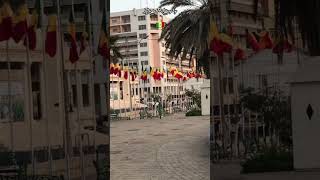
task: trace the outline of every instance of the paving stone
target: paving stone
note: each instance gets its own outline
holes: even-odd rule
[[[137,120],[129,121],[116,121],[111,123],[114,128],[111,132],[111,152],[117,152],[121,151],[121,153],[111,153],[111,180],[209,180],[209,149],[208,145],[209,137],[209,117],[185,117],[184,114],[176,114],[160,119],[150,119],[142,121]],[[128,131],[128,129],[140,129],[137,131]],[[127,142],[125,143],[118,143],[120,142]]]

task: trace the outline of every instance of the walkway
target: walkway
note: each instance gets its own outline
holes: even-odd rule
[[[244,174],[240,174],[241,169],[240,162],[221,162],[223,163],[216,164],[214,165],[212,170],[213,176],[213,180],[319,180],[320,178],[320,171],[310,172],[282,172],[266,173]]]
[[[199,180],[209,180],[209,121],[209,117],[190,117],[186,118],[183,114],[176,114],[160,119],[133,120],[113,121],[111,124],[111,180]]]

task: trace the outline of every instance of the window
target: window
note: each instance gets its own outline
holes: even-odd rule
[[[112,19],[112,24],[116,24],[117,22],[117,20],[116,19]]]
[[[33,118],[36,120],[40,120],[42,117],[42,112],[41,103],[42,105],[41,98],[41,92],[40,75],[40,64],[38,63],[32,63],[31,66],[31,71],[32,89],[32,98],[33,110]]]
[[[123,99],[123,82],[121,80],[120,85],[120,99]]]
[[[143,39],[147,38],[147,34],[145,33],[141,34],[139,34],[139,38],[142,39]]]
[[[150,24],[151,31],[152,30],[158,30],[159,29],[156,24]]]
[[[89,100],[90,102],[89,97],[89,85],[87,84],[82,84],[82,95],[83,99],[82,97],[83,105],[84,107],[88,107],[90,105]]]
[[[118,90],[117,86],[117,82],[115,81],[111,82],[110,83],[110,99],[114,100],[118,100],[118,91],[117,88]]]
[[[141,61],[141,65],[148,65],[148,61]]]
[[[138,16],[138,21],[145,21],[146,19],[146,17],[144,16]]]
[[[140,43],[140,47],[147,47],[147,42],[143,43]]]
[[[150,16],[151,21],[158,21],[158,15],[152,14]]]
[[[72,103],[73,107],[78,107],[78,99],[77,101],[78,92],[76,82],[76,75],[75,71],[71,71],[69,75],[70,75],[70,79],[72,94],[71,93],[72,99]]]
[[[72,86],[71,84],[72,94],[72,100],[73,102],[72,101],[73,107],[77,107],[77,88],[75,84],[73,84]]]
[[[90,104],[89,83],[89,75],[90,71],[83,71],[82,73],[81,71],[81,75],[82,91],[82,102],[84,107],[88,107]]]
[[[146,29],[146,25],[139,25],[139,30],[145,30]]]
[[[229,86],[229,93],[232,94],[234,93],[234,88],[233,83],[234,85],[233,80],[232,78],[229,78],[229,82],[228,80]]]
[[[148,52],[140,52],[140,56],[148,56]]]
[[[129,25],[124,25],[123,27],[122,25],[123,32],[131,32],[131,26]]]

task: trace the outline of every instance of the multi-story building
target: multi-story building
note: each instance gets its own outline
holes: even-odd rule
[[[163,22],[166,23],[170,20],[167,17],[160,14],[150,14],[146,15],[143,13],[145,9],[135,9],[127,11],[110,13],[110,30],[111,36],[117,36],[119,40],[116,44],[120,47],[120,51],[124,57],[123,60],[119,59],[121,65],[130,67],[137,70],[138,74],[141,74],[142,69],[150,70],[150,67],[155,68],[168,69],[172,66],[174,66],[185,72],[192,70],[195,64],[194,62],[190,68],[189,61],[184,59],[182,62],[180,57],[176,58],[169,58],[168,54],[165,47],[165,41],[159,41],[162,31],[159,27]],[[143,98],[148,101],[151,101],[150,96],[151,94],[156,93],[165,97],[170,94],[177,98],[177,97],[181,95],[183,90],[182,82],[180,82],[175,78],[170,75],[164,77],[161,81],[156,81],[152,78],[150,76],[146,82],[138,79],[131,91],[131,95],[138,95],[138,97]],[[118,82],[117,78],[113,78],[114,85],[118,84],[117,89],[121,89],[121,82],[123,82],[123,78]],[[122,92],[118,94],[123,94]]]
[[[69,62],[69,42],[60,36],[67,31],[68,21],[71,9],[71,0],[62,0],[60,6],[61,14],[59,18],[61,25],[57,32],[58,38],[57,54],[52,58],[45,54],[43,50],[44,40],[47,23],[47,15],[43,19],[42,29],[37,30],[37,46],[35,50],[28,52],[21,41],[18,45],[12,40],[0,42],[0,138],[0,146],[1,156],[6,156],[8,152],[15,152],[17,162],[23,162],[27,164],[27,172],[43,175],[67,176],[68,173],[71,178],[89,177],[93,180],[97,174],[93,162],[96,158],[95,153],[100,151],[100,157],[108,157],[109,138],[108,131],[103,130],[103,123],[107,117],[106,94],[106,80],[105,76],[107,69],[103,65],[105,60],[94,51],[91,53],[89,46],[81,55],[75,66]],[[74,1],[75,18],[77,35],[82,33],[85,13],[88,9],[88,1],[84,0]],[[92,22],[97,25],[102,23],[102,14],[99,10],[99,1],[91,1]],[[100,26],[92,26],[92,49],[97,49],[100,30]],[[44,10],[58,7],[53,1],[44,1]],[[28,0],[29,9],[34,7],[35,0]],[[6,162],[1,162],[1,168],[9,168],[5,166]],[[70,157],[67,164],[66,162],[68,153]],[[66,167],[69,167],[69,174]]]

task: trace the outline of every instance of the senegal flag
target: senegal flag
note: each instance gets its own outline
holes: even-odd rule
[[[36,30],[37,28],[41,28],[41,7],[40,2],[42,0],[36,0],[35,3],[35,8],[32,12],[32,15],[28,26],[27,33],[27,37],[25,37],[24,41],[24,45],[26,46],[28,45],[30,50],[34,50],[36,47],[37,38],[36,34]],[[27,41],[28,39],[28,43]]]
[[[221,33],[220,36],[220,42],[221,40],[220,44],[222,47],[222,51],[225,52],[230,52],[232,51],[233,43],[232,38],[226,34],[225,33]]]
[[[124,70],[124,79],[127,80],[128,78],[128,69],[126,67]]]
[[[247,41],[253,50],[253,51],[258,52],[260,50],[260,46],[256,38],[253,33],[249,32],[248,29],[246,29]]]
[[[48,18],[48,24],[46,36],[45,45],[45,50],[47,54],[51,57],[54,57],[56,55],[57,47],[57,16],[54,14],[50,14]]]
[[[260,38],[259,43],[261,49],[272,49],[273,45],[272,39],[269,33],[270,32],[264,31],[260,34]]]
[[[151,66],[150,69],[150,76],[152,76],[153,78],[154,74],[154,70]]]
[[[219,36],[219,34],[217,26],[214,20],[213,21],[213,17],[211,17],[210,20],[210,27],[208,35],[208,40],[207,40],[209,47],[213,42],[215,39],[216,41]]]
[[[19,7],[15,16],[14,15],[13,24],[14,24],[13,28],[12,37],[15,42],[18,43],[21,41],[26,34],[27,32],[27,26],[28,28],[27,20],[29,13],[29,11],[27,5],[24,3],[22,3]]]
[[[112,62],[110,65],[110,75],[114,74],[115,68],[115,66]]]
[[[141,78],[144,82],[145,81],[147,80],[147,73],[145,69],[142,73]]]
[[[237,48],[237,49],[234,56],[234,61],[245,60],[246,58],[246,56],[244,50],[240,49],[242,48]]]
[[[84,19],[83,28],[83,33],[82,31],[80,42],[81,42],[80,49],[80,54],[84,52],[88,44],[89,30],[89,16],[87,11],[86,11]]]
[[[110,51],[108,46],[107,29],[108,31],[107,27],[107,23],[106,10],[104,7],[103,11],[103,15],[101,29],[99,42],[99,46],[98,51],[101,56],[107,59],[109,58]]]
[[[12,24],[13,24],[12,20],[13,12],[8,2],[3,2],[3,3],[0,9],[0,42],[2,41],[6,41],[10,39],[11,36],[12,38]]]
[[[74,63],[79,60],[79,56],[77,51],[76,34],[76,25],[75,25],[73,12],[71,12],[70,15],[69,20],[69,24],[68,31],[70,43],[69,55],[69,59],[71,63]]]

